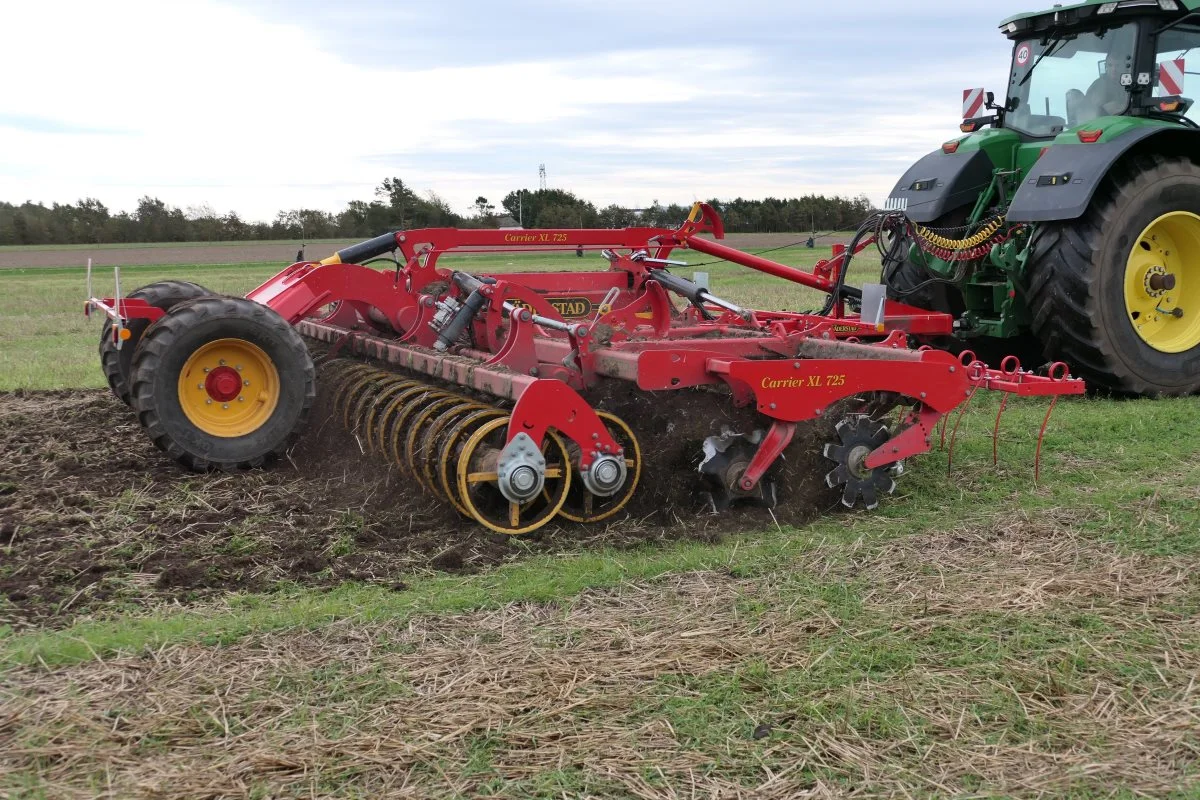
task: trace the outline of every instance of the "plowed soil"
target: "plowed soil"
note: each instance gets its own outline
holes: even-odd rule
[[[400,588],[414,575],[432,571],[469,572],[532,554],[596,547],[626,547],[670,539],[715,540],[732,530],[761,530],[778,522],[802,522],[837,504],[818,484],[825,469],[814,461],[775,512],[745,507],[717,516],[701,507],[686,489],[694,482],[699,445],[687,452],[676,444],[702,415],[645,398],[635,401],[645,412],[628,418],[640,435],[649,462],[630,512],[591,526],[551,524],[516,541],[458,517],[448,506],[410,488],[390,465],[362,453],[354,437],[329,420],[323,401],[289,457],[271,468],[236,474],[194,474],[185,471],[152,446],[131,411],[106,391],[0,393],[0,626],[64,625],[79,617],[171,602],[187,603],[234,591],[267,591],[286,583],[326,586],[357,580]],[[818,448],[806,443],[787,452],[815,453]]]

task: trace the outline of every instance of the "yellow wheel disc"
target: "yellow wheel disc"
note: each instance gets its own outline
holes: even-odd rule
[[[418,385],[417,381],[407,380],[400,380],[387,386],[377,394],[356,424],[356,430],[362,431],[367,443],[367,449],[374,453],[383,446],[378,443],[383,441],[378,427],[380,415],[386,411],[393,398],[405,391]]]
[[[408,426],[408,431],[405,441],[404,462],[409,472],[422,487],[427,489],[424,478],[424,465],[423,460],[427,455],[420,446],[423,431],[455,405],[468,400],[458,395],[445,395],[427,404],[414,416]]]
[[[601,496],[589,492],[578,475],[573,475],[571,486],[559,516],[574,522],[588,523],[600,521],[610,517],[623,509],[635,493],[640,477],[641,462],[640,447],[635,435],[625,422],[609,412],[597,411],[597,415],[605,425],[615,441],[624,451],[623,455],[627,472],[624,484],[613,495]],[[573,469],[578,460],[572,459]],[[577,448],[572,446],[572,456]]]
[[[494,419],[506,418],[505,412],[492,408],[484,408],[469,413],[464,417],[454,422],[446,433],[438,455],[438,477],[442,491],[459,513],[467,517],[472,516],[459,498],[458,494],[456,470],[453,465],[457,463],[461,443],[473,426]]]
[[[414,416],[428,405],[449,396],[446,392],[428,386],[408,399],[400,410],[392,427],[392,448],[391,453],[394,462],[406,470],[408,469],[407,462],[406,447],[409,431],[409,427]]]
[[[506,433],[510,418],[506,416],[486,423],[476,430],[464,444],[456,466],[459,498],[474,519],[491,530],[510,535],[527,533],[543,526],[559,512],[565,500],[571,481],[569,454],[561,440],[554,432],[547,431],[541,448],[546,462],[544,473],[545,485],[550,490],[535,495],[531,500],[521,503],[510,501],[500,492],[498,468],[499,455],[505,444]]]
[[[419,454],[416,460],[419,464],[420,477],[423,485],[435,495],[442,495],[442,484],[439,476],[441,445],[447,433],[453,428],[455,423],[471,412],[488,408],[484,405],[470,400],[464,400],[452,405],[424,427],[414,447]]]
[[[244,339],[229,338],[211,341],[194,351],[184,364],[178,380],[178,394],[181,407],[190,422],[205,433],[219,437],[232,438],[247,435],[257,430],[269,420],[278,403],[280,395],[280,381],[278,371],[269,356],[258,346]]]
[[[1136,333],[1149,346],[1163,353],[1181,353],[1200,345],[1200,215],[1185,211],[1175,211],[1161,216],[1152,222],[1135,241],[1127,261],[1124,283],[1125,309]]]
[[[429,390],[429,386],[418,382],[396,395],[387,405],[375,426],[375,432],[379,449],[386,457],[391,451],[389,443],[391,439],[391,433],[395,418],[400,414],[410,399]]]

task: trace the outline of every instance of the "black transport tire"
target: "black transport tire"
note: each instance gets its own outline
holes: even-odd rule
[[[282,455],[301,433],[315,397],[315,371],[309,352],[298,332],[272,309],[245,298],[213,296],[180,304],[147,331],[135,356],[131,380],[134,405],[140,421],[154,443],[176,461],[194,471],[247,469],[268,464]],[[260,385],[244,391],[251,402],[239,407],[242,397],[231,397],[204,405],[208,370],[201,367],[203,354],[230,347],[251,354],[267,372]],[[227,408],[234,417],[253,405],[261,415],[237,429],[220,432],[205,414],[222,414],[216,409]],[[233,394],[241,393],[241,364],[237,364]],[[194,399],[181,397],[182,390],[194,388],[201,393]],[[213,369],[229,372],[234,364]]]
[[[126,326],[131,335],[118,350],[112,338],[112,320],[106,320],[100,336],[99,349],[102,371],[115,396],[127,405],[132,405],[129,378],[132,363],[137,345],[149,325],[148,321],[141,319],[129,320]],[[143,300],[155,307],[167,311],[179,303],[200,297],[213,295],[211,291],[197,284],[179,280],[167,280],[141,287],[130,293],[128,297]]]
[[[1200,344],[1178,353],[1165,353],[1152,347],[1136,332],[1125,303],[1126,264],[1143,231],[1166,213],[1184,211],[1200,215],[1200,165],[1181,157],[1141,155],[1116,165],[1099,188],[1088,211],[1077,220],[1048,224],[1039,232],[1034,254],[1029,292],[1033,315],[1033,331],[1041,341],[1047,358],[1066,362],[1074,375],[1083,377],[1091,390],[1126,395],[1184,395],[1200,392]],[[1200,307],[1185,313],[1200,314]]]

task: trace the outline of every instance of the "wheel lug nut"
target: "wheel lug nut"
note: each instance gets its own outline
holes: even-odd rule
[[[203,370],[204,373],[206,373],[210,372],[210,368],[206,367],[204,367]]]
[[[250,385],[250,381],[248,380],[244,380],[243,383],[244,386],[248,386]]]
[[[213,402],[211,398],[206,400],[206,404],[212,404]]]
[[[223,359],[220,359],[219,361],[219,365],[224,366],[226,363],[227,362]]]
[[[235,368],[238,372],[242,371],[242,366],[240,365],[236,365]]]
[[[244,402],[244,396],[239,396],[238,399],[239,402]]]
[[[229,404],[227,403],[223,403],[222,406],[223,409],[227,409],[229,408]]]

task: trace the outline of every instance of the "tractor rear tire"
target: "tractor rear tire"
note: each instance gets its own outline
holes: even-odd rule
[[[111,320],[106,320],[100,336],[99,351],[103,373],[115,396],[126,405],[132,405],[129,378],[132,363],[137,345],[150,323],[143,319],[132,319],[125,326],[130,332],[130,338],[124,341],[119,349],[113,340]],[[128,294],[130,298],[140,299],[166,312],[179,303],[200,297],[212,295],[211,291],[197,284],[179,280],[167,280],[141,287]]]
[[[249,469],[267,464],[281,456],[300,434],[315,397],[315,370],[309,353],[298,332],[272,309],[245,298],[213,296],[182,303],[148,329],[134,358],[131,381],[134,405],[141,423],[154,443],[172,458],[193,471]]]
[[[1126,395],[1185,395],[1200,392],[1200,166],[1185,157],[1139,156],[1115,166],[1098,190],[1087,213],[1075,220],[1045,226],[1036,241],[1029,292],[1033,314],[1033,331],[1041,341],[1048,359],[1066,361],[1073,374],[1084,378],[1091,390]],[[1151,290],[1150,279],[1154,271],[1175,275],[1172,290]],[[1164,303],[1179,311],[1179,317],[1158,313]]]

